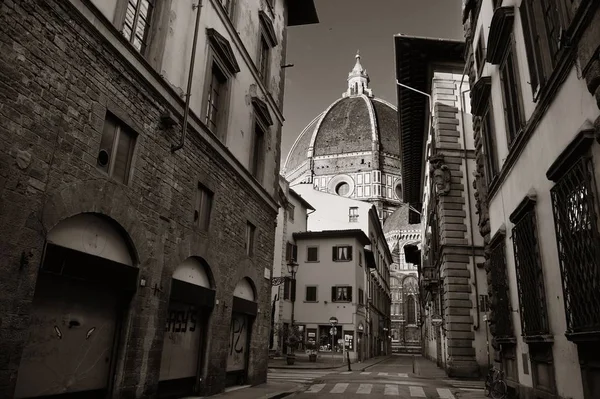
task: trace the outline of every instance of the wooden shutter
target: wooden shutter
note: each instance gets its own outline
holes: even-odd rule
[[[337,261],[338,260],[337,255],[337,247],[333,246],[335,247],[332,247],[332,259],[333,261]]]
[[[336,287],[334,286],[332,287],[331,288],[331,301],[334,302],[336,301]]]
[[[290,299],[290,280],[287,278],[285,278],[284,287],[284,300],[286,300]]]
[[[348,246],[347,249],[347,260],[352,260],[352,251],[353,247],[352,246]]]
[[[293,245],[292,243],[292,259],[295,261],[297,261],[298,257],[297,255],[298,253],[298,249],[297,245]]]
[[[291,259],[292,255],[292,244],[289,242],[287,242],[286,247],[286,261],[289,261]]]
[[[348,287],[347,289],[348,293],[348,298],[347,298],[349,302],[352,302],[352,287]]]
[[[296,281],[295,279],[293,280],[289,280],[291,284],[291,295],[290,299],[293,301],[297,300],[296,299]]]

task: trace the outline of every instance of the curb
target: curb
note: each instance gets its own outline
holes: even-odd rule
[[[385,357],[370,365],[364,367],[359,371],[366,371],[367,369],[372,367],[382,362],[391,358],[391,355],[390,355],[385,356]]]

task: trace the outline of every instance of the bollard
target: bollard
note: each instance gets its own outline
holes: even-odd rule
[[[347,361],[348,371],[352,371],[351,366],[350,358],[349,355],[349,351],[346,352],[347,357]]]

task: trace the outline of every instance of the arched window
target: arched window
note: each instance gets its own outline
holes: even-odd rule
[[[407,320],[407,324],[415,324],[416,322],[416,314],[415,301],[414,296],[410,295],[407,299],[406,306],[407,315],[406,320]]]

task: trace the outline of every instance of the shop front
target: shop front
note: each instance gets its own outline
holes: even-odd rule
[[[54,397],[104,398],[109,394],[116,364],[118,342],[124,313],[137,286],[138,273],[134,253],[122,228],[113,221],[101,215],[88,213],[77,215],[63,220],[48,233],[44,253],[38,275],[32,306],[29,333],[20,363],[14,398]]]
[[[258,307],[252,282],[248,278],[243,278],[237,285],[234,291],[233,297],[232,312],[229,336],[229,344],[226,371],[226,386],[244,385],[247,381],[248,373],[249,355],[252,327],[257,314]]]
[[[201,259],[190,257],[177,267],[172,277],[170,297],[161,358],[158,392],[160,398],[174,398],[197,393],[199,377],[203,364],[203,356],[206,351],[206,340],[209,317],[213,309],[215,298],[215,292],[212,288],[210,267]]]

